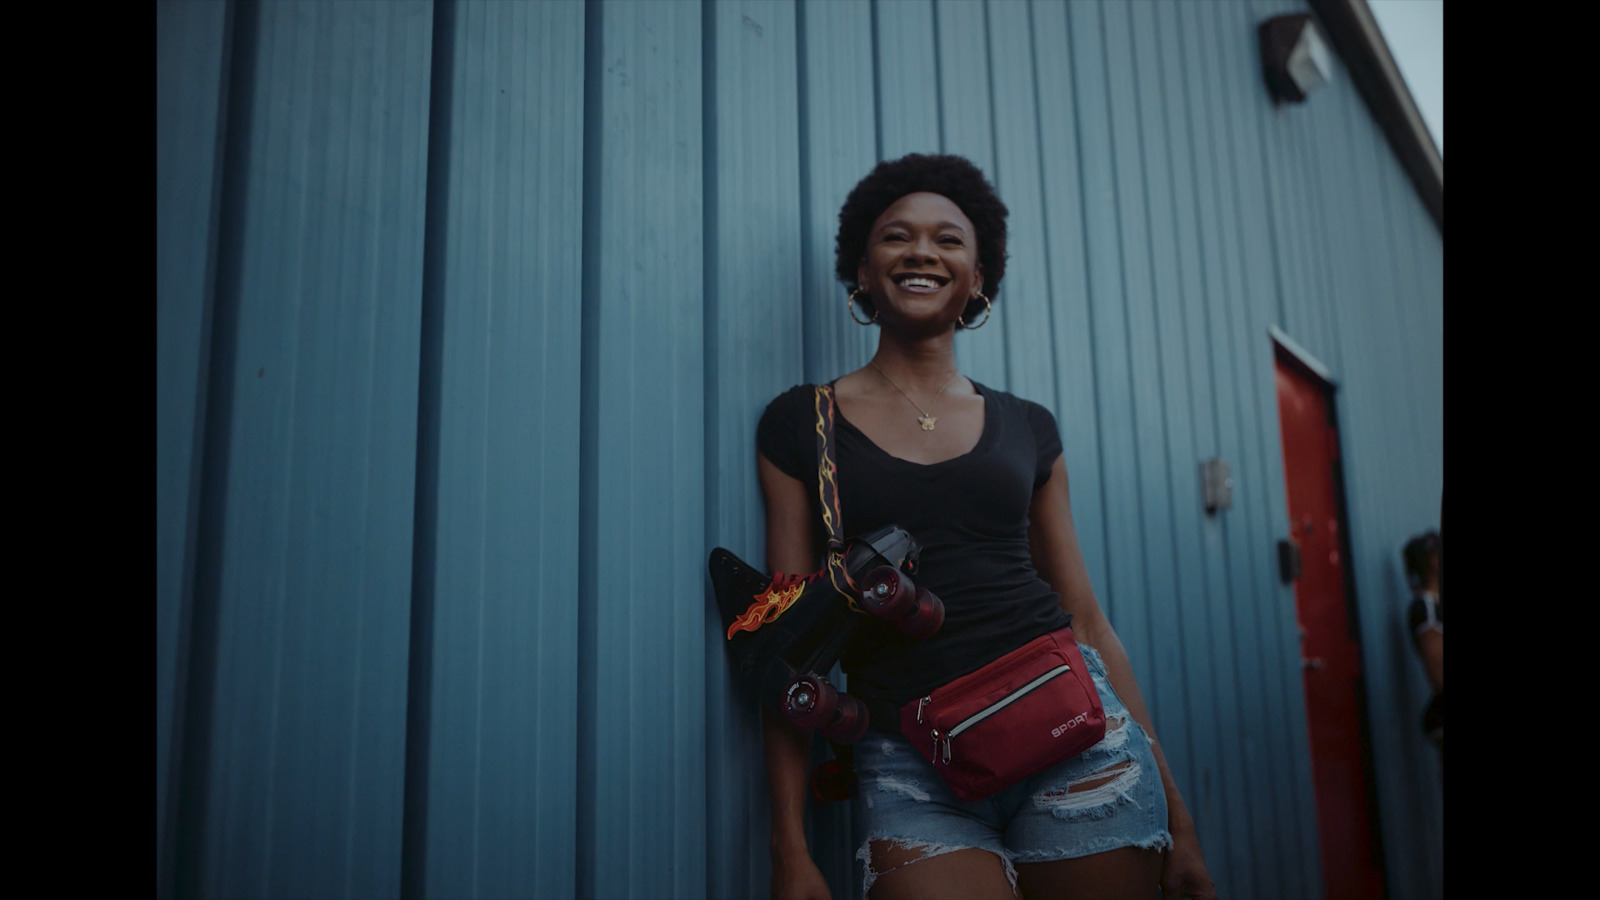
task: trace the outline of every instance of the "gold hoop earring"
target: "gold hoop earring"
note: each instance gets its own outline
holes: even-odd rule
[[[983,326],[987,321],[992,312],[992,304],[987,296],[980,291],[974,293],[973,299],[981,298],[985,303],[985,312],[983,318],[974,325],[968,323],[959,317],[957,323],[959,327],[968,330],[975,330]]]
[[[863,321],[855,314],[855,306],[857,295],[866,293],[864,288],[859,287],[850,293],[847,298],[847,311],[853,321],[862,326],[869,326],[875,322],[878,316],[878,312],[874,306],[871,319]]]

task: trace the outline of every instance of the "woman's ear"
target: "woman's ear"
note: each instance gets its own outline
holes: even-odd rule
[[[858,288],[866,289],[868,284],[866,262],[866,258],[862,257],[858,264],[856,276],[856,284]]]
[[[979,293],[982,293],[984,282],[983,270],[981,264],[977,264],[974,268],[974,296]]]

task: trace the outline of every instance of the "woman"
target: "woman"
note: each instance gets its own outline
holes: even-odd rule
[[[869,898],[1086,898],[1149,897],[1158,881],[1168,896],[1215,897],[1191,820],[1167,769],[1125,652],[1093,595],[1070,515],[1067,481],[1055,419],[1043,407],[982,386],[957,373],[953,352],[954,333],[986,323],[1006,267],[1006,209],[978,168],[960,157],[914,155],[878,165],[852,192],[841,211],[835,262],[857,320],[880,328],[878,349],[869,364],[834,381],[840,504],[847,536],[893,521],[910,531],[923,546],[918,581],[944,600],[947,617],[939,633],[917,642],[874,620],[863,621],[843,659],[853,694],[901,704],[1071,621],[1108,717],[1105,740],[1079,756],[977,803],[957,800],[927,761],[880,715],[854,752],[860,784],[855,809],[869,839],[861,850]],[[785,573],[817,570],[820,548],[812,390],[801,385],[771,402],[758,428],[759,472],[766,503],[768,567]],[[772,799],[773,897],[826,898],[829,892],[806,847],[803,830],[810,735],[767,708],[764,731]]]
[[[1410,539],[1404,549],[1404,559],[1409,583],[1413,592],[1413,599],[1408,608],[1408,622],[1414,645],[1423,663],[1433,694],[1423,716],[1423,731],[1442,753],[1443,729],[1443,608],[1440,572],[1441,550],[1442,543],[1438,532],[1429,531]]]

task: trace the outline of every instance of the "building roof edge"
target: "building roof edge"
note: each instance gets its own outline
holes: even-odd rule
[[[1443,169],[1442,158],[1391,53],[1366,0],[1307,0],[1334,49],[1339,54],[1370,111],[1384,132],[1389,143],[1442,234],[1443,230]]]

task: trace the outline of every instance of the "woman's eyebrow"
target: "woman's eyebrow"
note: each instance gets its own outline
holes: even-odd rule
[[[937,229],[953,229],[966,234],[966,229],[958,223],[947,221],[942,221],[935,224]],[[907,228],[911,226],[904,220],[897,219],[886,222],[879,226],[879,231],[892,227],[898,227]]]

